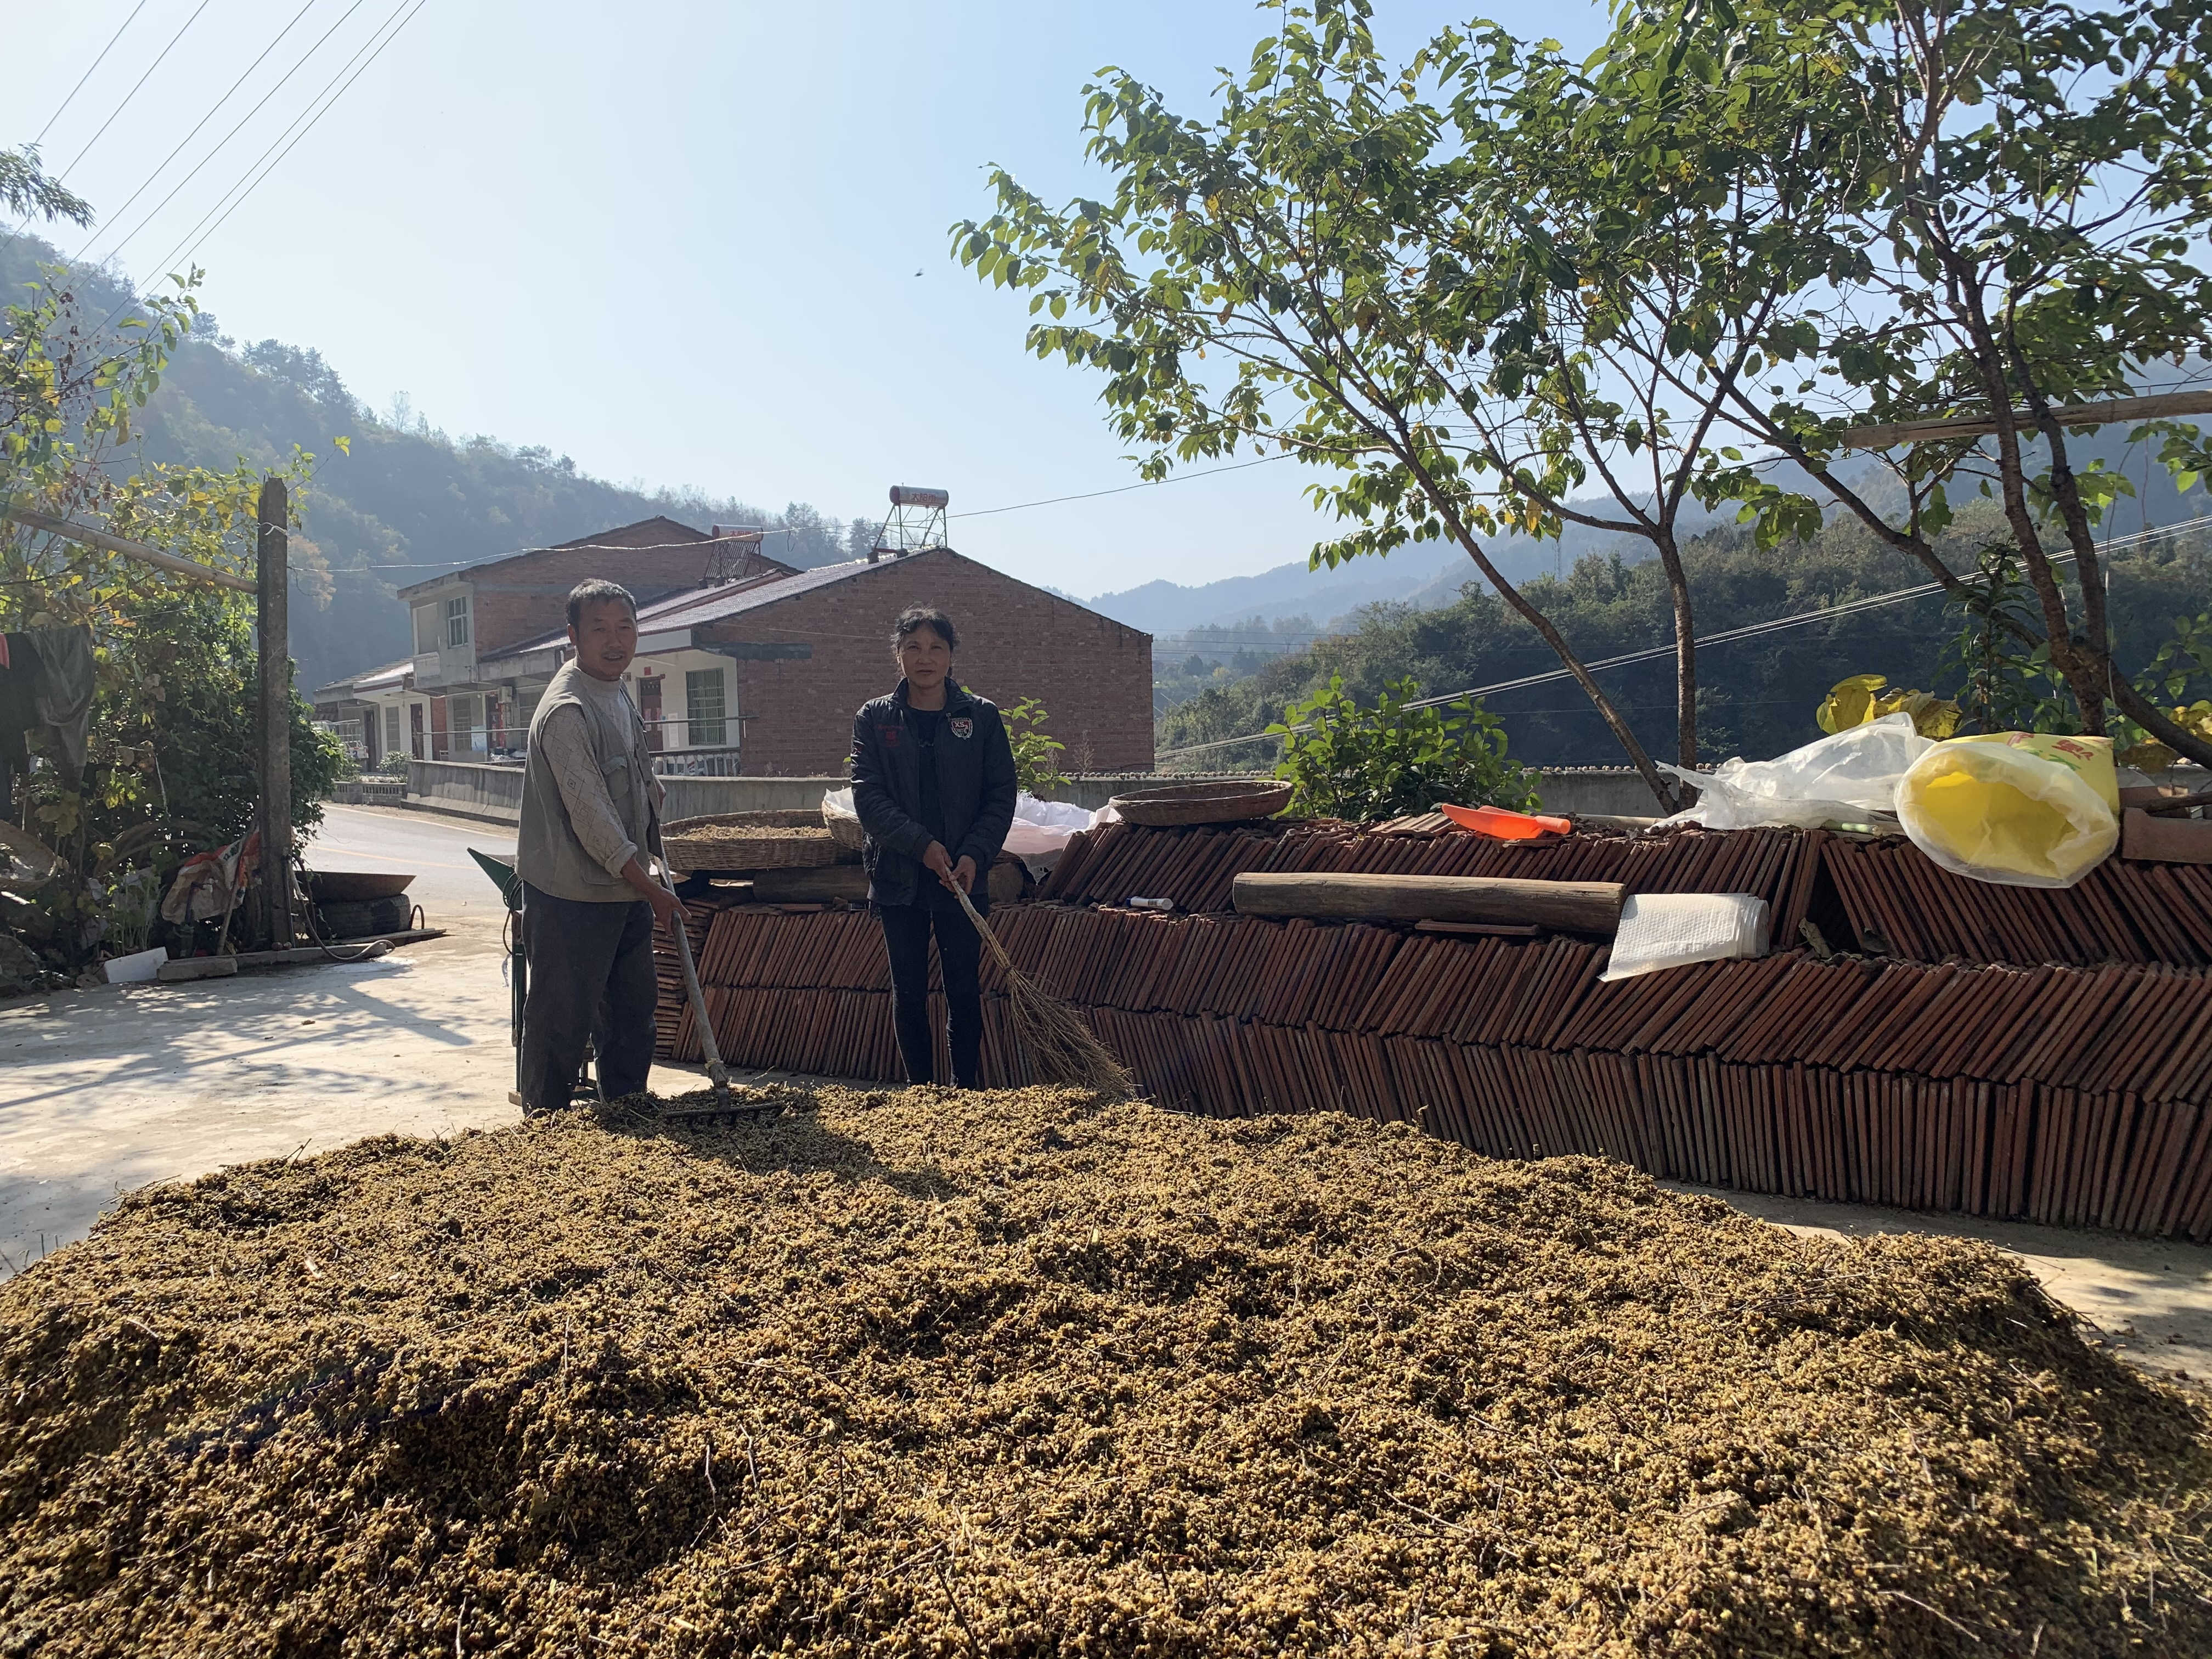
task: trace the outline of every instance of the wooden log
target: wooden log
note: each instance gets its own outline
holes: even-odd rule
[[[1253,872],[1237,875],[1232,884],[1232,902],[1238,913],[1260,916],[1406,921],[1428,921],[1500,924],[1530,924],[1558,931],[1610,939],[1616,929],[1626,889],[1620,883],[1547,881],[1494,878]]]
[[[867,895],[868,878],[865,867],[855,864],[765,870],[750,872],[745,878],[752,884],[751,901],[768,903],[846,902],[863,902]]]
[[[2202,390],[2052,407],[2047,426],[2067,428],[2212,413],[2212,391]],[[1969,416],[1850,428],[1841,434],[1845,448],[1885,449],[1905,443],[1991,435],[1998,429],[1995,418],[1988,416]],[[2015,409],[2011,415],[2016,428],[2030,434],[2040,428],[2032,410]]]
[[[2158,817],[2139,808],[2129,808],[2123,815],[2122,859],[2136,860],[2212,866],[2212,820]]]

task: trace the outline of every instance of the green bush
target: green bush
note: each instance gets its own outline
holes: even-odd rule
[[[1286,711],[1286,720],[1267,729],[1283,738],[1284,753],[1275,775],[1293,783],[1292,811],[1370,822],[1430,811],[1438,804],[1481,805],[1528,811],[1538,805],[1534,772],[1509,761],[1504,724],[1474,702],[1463,698],[1443,707],[1407,708],[1421,693],[1412,678],[1389,683],[1377,705],[1364,709],[1345,688],[1340,677],[1333,677],[1327,686]]]
[[[1065,750],[1065,744],[1048,735],[1045,729],[1048,713],[1039,699],[1029,697],[1001,710],[1015,761],[1018,789],[1040,798],[1053,789],[1065,787],[1068,781],[1060,771],[1055,757]]]

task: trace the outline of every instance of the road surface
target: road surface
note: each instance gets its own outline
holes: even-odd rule
[[[404,809],[331,805],[307,848],[308,866],[318,871],[413,872],[416,878],[406,891],[430,926],[496,933],[504,915],[500,894],[467,854],[471,848],[511,862],[515,854],[512,828],[440,817]]]
[[[315,964],[185,984],[103,987],[54,993],[0,1004],[0,1279],[83,1234],[122,1192],[153,1181],[196,1177],[228,1164],[328,1150],[371,1134],[448,1135],[516,1121],[501,895],[466,854],[471,847],[511,858],[512,830],[392,809],[331,806],[308,850],[311,868],[415,871],[409,894],[449,937],[410,945],[374,963]],[[650,1086],[670,1094],[699,1086],[696,1073],[656,1066]]]

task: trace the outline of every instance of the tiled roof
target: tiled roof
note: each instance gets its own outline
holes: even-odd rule
[[[745,581],[687,590],[640,607],[638,620],[640,635],[705,626],[877,570],[889,569],[891,561],[873,563],[860,560],[782,575],[771,574]],[[499,653],[502,656],[518,656],[567,643],[564,629],[525,641]]]
[[[356,693],[388,688],[402,682],[413,666],[413,659],[410,658],[380,667],[328,683],[319,689],[319,693],[344,690]]]

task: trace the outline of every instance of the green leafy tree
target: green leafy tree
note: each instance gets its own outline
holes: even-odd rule
[[[97,879],[121,857],[163,869],[185,850],[236,835],[250,815],[254,720],[249,608],[244,598],[10,521],[0,526],[0,627],[18,629],[85,625],[94,642],[94,703],[82,776],[48,766],[21,786],[24,826],[60,855],[64,870],[41,890],[40,942],[60,967],[74,967],[100,940],[104,901]],[[0,309],[0,503],[96,526],[216,568],[242,574],[251,569],[264,469],[242,461],[229,469],[131,462],[132,426],[198,313],[192,280],[143,306],[118,338],[92,324],[66,274],[55,270],[20,303]],[[335,746],[313,731],[306,704],[293,698],[295,817],[312,823],[332,779]],[[313,458],[298,451],[276,475],[304,484]]]
[[[1599,356],[1633,335],[1672,362],[1684,335],[1652,324],[1700,280],[1693,270],[1659,270],[1656,242],[1644,242],[1652,311],[1626,318],[1621,295],[1589,303],[1541,298],[1576,290],[1576,253],[1533,248],[1510,173],[1530,157],[1502,106],[1537,101],[1510,39],[1493,30],[1446,34],[1401,70],[1386,67],[1370,35],[1366,0],[1328,0],[1286,13],[1208,122],[1182,118],[1136,76],[1114,70],[1085,89],[1088,156],[1115,178],[1113,198],[1053,207],[995,168],[996,214],[952,228],[955,255],[994,284],[1032,290],[1030,349],[1104,374],[1104,400],[1118,434],[1148,450],[1145,476],[1250,445],[1294,455],[1325,474],[1309,495],[1355,528],[1312,550],[1316,567],[1427,539],[1449,538],[1559,657],[1662,802],[1674,796],[1629,725],[1546,615],[1501,573],[1485,545],[1492,535],[1554,533],[1586,456],[1638,435],[1662,485],[1659,523],[1632,514],[1620,521],[1668,541],[1686,479],[1706,471],[1705,416],[1662,419],[1601,389]],[[1684,731],[1694,744],[1694,679],[1685,649]],[[1632,501],[1642,489],[1625,473],[1607,482]],[[1652,366],[1624,344],[1615,365]],[[1585,227],[1584,252],[1611,236]],[[1431,101],[1440,92],[1456,103],[1450,119]]]
[[[2089,428],[2065,420],[2067,406],[2201,375],[2212,340],[2212,283],[2201,258],[2212,215],[2212,15],[2200,6],[2133,0],[2090,9],[2055,0],[1850,0],[1828,7],[1680,0],[1623,18],[1655,54],[1650,100],[1668,116],[1659,148],[1692,157],[1739,117],[1704,88],[1698,64],[1759,64],[1795,88],[1809,149],[1762,166],[1756,147],[1741,150],[1729,187],[1755,197],[1812,188],[1791,256],[1825,272],[1771,331],[1764,384],[1738,392],[1736,408],[1753,434],[1814,475],[1847,513],[1927,570],[1971,609],[1975,583],[1946,565],[1934,546],[1963,487],[1996,501],[2030,603],[1995,611],[1997,625],[2047,659],[2075,702],[2082,730],[2107,730],[2107,702],[2176,751],[2212,763],[2212,744],[2180,726],[2116,668],[2098,525],[2130,482],[2077,447]],[[1990,434],[1900,435],[1872,476],[1838,467],[1851,427],[1978,417]],[[2133,436],[2162,441],[2169,465],[2186,475],[2203,452],[2193,425],[2154,422]],[[1808,503],[1777,489],[1753,505],[1769,521],[1796,523]],[[1651,183],[1669,201],[1698,186],[1662,167]]]
[[[0,149],[0,207],[20,219],[37,217],[50,222],[58,219],[82,227],[90,224],[94,215],[91,204],[44,175],[36,144],[16,149]]]
[[[1069,781],[1060,770],[1057,757],[1066,747],[1046,731],[1048,712],[1040,700],[1029,696],[1001,711],[1014,755],[1018,788],[1033,795],[1042,795],[1052,790],[1066,787]]]
[[[1509,761],[1504,724],[1479,704],[1462,698],[1443,707],[1409,707],[1419,700],[1420,688],[1411,679],[1389,684],[1372,708],[1363,707],[1337,677],[1287,712],[1285,720],[1269,728],[1285,744],[1275,775],[1293,783],[1292,811],[1370,822],[1431,811],[1438,804],[1484,805],[1528,811],[1538,804],[1533,773]]]

